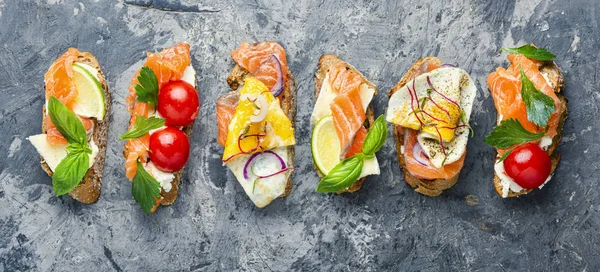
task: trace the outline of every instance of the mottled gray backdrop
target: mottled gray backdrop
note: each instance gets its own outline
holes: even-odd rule
[[[158,0],[120,1],[98,0],[0,0],[0,271],[84,271],[94,268],[104,271],[271,271],[291,270],[354,271],[389,270],[458,271],[600,271],[599,147],[599,25],[600,3],[596,0],[551,1],[532,0],[506,1],[378,1],[240,0],[174,1]],[[368,178],[361,191],[341,196],[315,193],[318,180],[311,163],[309,118],[312,110],[313,76],[319,56],[331,52],[352,63],[380,88],[373,105],[378,114],[385,112],[388,91],[418,57],[436,55],[467,70],[476,82],[478,91],[471,124],[475,130],[458,184],[438,198],[427,198],[412,191],[402,180],[391,136],[378,154],[382,175]],[[234,63],[228,54],[243,41],[253,41],[276,40],[286,48],[291,71],[296,78],[299,100],[298,106],[296,164],[293,193],[263,209],[256,209],[233,177],[220,162],[222,147],[216,143],[215,100],[228,89],[225,80]],[[147,51],[156,51],[180,41],[190,42],[200,90],[201,110],[191,139],[192,151],[177,202],[147,217],[131,197],[131,186],[124,176],[122,149],[118,136],[126,130],[128,117],[124,103],[129,83]],[[552,181],[544,188],[519,199],[502,200],[494,191],[492,180],[494,150],[481,140],[495,126],[495,113],[485,77],[497,67],[508,63],[498,48],[530,42],[546,48],[557,55],[557,62],[564,72],[570,111],[559,152],[564,156]],[[44,102],[43,75],[51,63],[70,46],[92,52],[100,62],[113,93],[108,151],[101,199],[94,205],[81,205],[67,196],[54,197],[50,179],[41,169],[35,149],[25,138],[40,131],[41,109]]]

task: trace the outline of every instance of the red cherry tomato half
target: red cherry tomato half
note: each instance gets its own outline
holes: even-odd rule
[[[183,168],[187,162],[190,151],[190,144],[187,135],[179,129],[171,127],[167,127],[150,135],[149,150],[150,148],[149,156],[151,160],[159,170],[167,172],[174,172]]]
[[[543,184],[550,174],[551,168],[551,160],[548,154],[540,147],[536,144],[532,143],[528,143],[516,147],[507,157],[503,162],[505,168],[506,174],[514,180],[517,184],[526,189],[533,189],[538,187]]]
[[[199,101],[198,94],[193,86],[184,81],[170,81],[161,88],[158,95],[158,103],[157,108],[161,116],[163,116],[166,120],[165,124],[168,126],[186,126],[194,122],[198,114],[199,108]]]

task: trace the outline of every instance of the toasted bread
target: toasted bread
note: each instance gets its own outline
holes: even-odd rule
[[[548,61],[540,68],[540,72],[547,77],[554,91],[561,102],[562,105],[557,130],[557,135],[553,136],[552,142],[547,151],[551,159],[551,170],[550,175],[553,175],[556,168],[560,160],[561,156],[555,152],[562,138],[563,126],[568,114],[567,101],[562,92],[563,87],[564,89],[564,78],[559,68],[554,61]],[[500,178],[494,171],[494,186],[498,194],[502,197],[502,187]],[[517,197],[528,193],[532,190],[524,189],[520,192],[514,192],[510,189],[507,197]]]
[[[284,85],[284,90],[281,96],[281,107],[291,122],[291,123],[295,128],[296,114],[296,89],[295,80],[289,69],[286,76],[287,79]],[[243,86],[244,78],[252,75],[249,71],[236,64],[230,73],[227,79],[227,84],[234,90],[231,92],[238,92],[241,86]],[[285,191],[278,197],[284,197],[290,194],[292,187],[292,180],[291,176],[292,172],[290,171],[286,172],[288,176]],[[294,167],[294,161],[293,161],[295,149],[293,145],[287,147],[289,156],[286,163],[287,167],[292,168]]]
[[[453,186],[457,181],[460,172],[449,179],[438,179],[432,180],[420,179],[412,175],[407,169],[402,148],[404,144],[404,128],[397,125],[393,125],[393,133],[395,140],[399,166],[402,168],[405,182],[411,186],[417,192],[432,197],[440,195],[443,191]],[[418,60],[413,64],[409,70],[393,88],[389,91],[388,96],[390,97],[413,79],[426,71],[424,64],[425,65],[431,62],[441,65],[442,61],[436,57],[430,56]]]
[[[331,68],[340,63],[343,63],[349,69],[353,71],[359,75],[364,83],[375,90],[375,96],[377,92],[376,86],[372,83],[359,71],[356,68],[342,60],[338,56],[327,54],[320,57],[318,64],[318,68],[315,74],[315,78],[314,99],[316,103],[318,97],[324,80],[330,68]],[[347,189],[338,191],[337,194],[349,192],[351,193],[355,192],[361,188],[366,178],[364,177],[358,180],[354,183]],[[368,130],[375,121],[375,117],[374,112],[371,106],[369,105],[366,111],[366,119],[364,125]],[[317,168],[313,160],[313,166],[319,177],[323,178],[324,176]]]
[[[98,70],[98,77],[104,91],[106,110],[105,118],[102,120],[92,119],[94,128],[92,136],[94,141],[100,150],[95,158],[94,163],[88,170],[81,183],[68,193],[74,199],[82,203],[89,204],[96,202],[100,198],[103,171],[106,151],[106,142],[108,133],[109,119],[106,115],[110,112],[111,102],[111,97],[107,83],[97,60],[91,53],[85,52],[81,52],[76,61],[90,66]],[[46,127],[47,117],[45,105],[42,110],[42,133],[46,133]],[[53,172],[45,161],[41,156],[41,164],[43,169],[49,176],[53,176]]]

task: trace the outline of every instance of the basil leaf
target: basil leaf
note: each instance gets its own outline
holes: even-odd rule
[[[61,134],[67,141],[69,143],[78,143],[82,145],[87,145],[87,137],[85,129],[82,124],[80,119],[68,108],[59,100],[55,97],[51,96],[49,99],[48,108],[48,113],[53,123]]]
[[[153,105],[157,105],[158,101],[157,100],[159,88],[158,87],[158,80],[155,74],[147,65],[141,68],[139,76],[137,77],[139,84],[134,85],[135,91],[136,89],[137,100],[141,102],[145,102]]]
[[[532,141],[537,140],[543,137],[545,133],[534,133],[527,131],[517,119],[508,119],[506,120],[502,120],[500,125],[495,127],[493,131],[486,137],[484,138],[484,142],[496,148],[505,149],[517,144],[527,143]]]
[[[369,130],[362,147],[362,153],[366,155],[374,155],[382,147],[385,142],[387,138],[388,130],[386,122],[383,115],[380,115],[376,120]]]
[[[531,45],[527,44],[517,48],[502,48],[500,49],[508,53],[519,54],[523,55],[528,58],[531,59],[543,61],[548,61],[553,59],[557,57],[543,48],[537,48]]]
[[[363,164],[363,158],[362,154],[358,154],[344,160],[334,167],[319,183],[317,188],[317,192],[327,193],[330,192],[334,192],[345,189],[352,185],[353,183],[357,181],[359,177],[362,170]]]
[[[132,182],[132,194],[135,201],[139,203],[143,210],[146,214],[150,214],[152,212],[152,208],[156,205],[156,199],[160,197],[161,186],[144,168],[138,159],[137,164],[137,170]]]
[[[78,143],[71,143],[73,144],[69,144],[66,149],[70,153],[81,153],[90,154],[92,153],[92,149],[87,144],[83,145]]]
[[[537,125],[542,127],[546,126],[548,121],[552,114],[555,110],[555,106],[554,101],[551,97],[545,94],[541,91],[536,89],[533,83],[528,78],[525,74],[521,68],[520,72],[522,85],[521,94],[527,110],[527,116],[530,121]]]
[[[76,152],[74,153],[69,153],[57,166],[52,177],[52,183],[55,194],[59,196],[66,194],[78,185],[84,177],[89,167],[89,156],[84,152]]]
[[[121,134],[120,140],[132,139],[136,139],[141,137],[147,134],[150,130],[157,129],[165,125],[165,119],[152,116],[148,118],[138,115],[135,122],[134,126],[128,131],[122,135]]]

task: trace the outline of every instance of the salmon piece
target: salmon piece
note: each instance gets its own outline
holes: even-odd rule
[[[360,88],[354,88],[356,89],[347,92],[347,93],[339,95],[331,102],[330,106],[332,113],[334,125],[340,142],[342,154],[345,154],[349,148],[358,131],[363,125],[366,118],[365,111],[363,108],[362,101],[360,95]]]
[[[168,82],[181,79],[185,69],[191,64],[190,51],[190,46],[186,43],[179,43],[173,47],[167,48],[158,53],[154,53],[148,52],[144,66],[148,66],[156,74],[159,88]],[[128,140],[125,147],[128,151],[125,164],[127,178],[132,180],[137,171],[137,162],[138,158],[143,162],[147,161],[149,146],[149,134],[134,140]],[[129,128],[131,128],[135,123],[137,116],[143,116],[147,117],[152,106],[147,103],[136,101],[136,97],[135,85],[140,83],[137,79],[139,75],[139,70],[132,80],[129,87],[129,95],[126,100],[131,117]]]
[[[53,95],[70,109],[78,94],[76,87],[72,80],[74,73],[73,68],[73,63],[78,59],[79,51],[75,48],[70,48],[54,62],[44,76],[45,80],[46,101]]]
[[[339,94],[343,94],[347,93],[352,90],[359,89],[361,84],[363,83],[360,75],[356,74],[349,69],[342,63],[334,67],[328,71],[328,76],[330,84],[334,93]]]
[[[229,125],[236,111],[236,109],[239,99],[239,92],[230,92],[218,98],[216,106],[216,116],[218,124],[218,143],[225,146],[229,129]]]
[[[404,156],[406,164],[406,167],[410,174],[420,179],[432,180],[437,179],[443,179],[447,180],[450,179],[459,173],[463,166],[466,155],[466,151],[458,161],[445,165],[440,168],[435,168],[433,165],[425,166],[418,162],[413,155],[413,147],[418,142],[417,138],[418,132],[411,129],[405,129],[404,146]]]
[[[368,131],[363,125],[358,131],[353,141],[353,142],[345,156],[347,158],[354,156],[354,155],[362,152],[362,148],[368,132]]]
[[[542,74],[538,71],[542,64],[541,62],[529,59],[522,55],[510,54],[507,59],[512,63],[507,69],[502,68],[498,68],[488,76],[487,82],[493,98],[498,114],[502,116],[502,120],[513,118],[518,119],[525,129],[531,132],[537,133],[542,131],[546,128],[540,128],[532,122],[528,121],[526,107],[521,96],[521,82],[520,69],[522,69],[526,75],[533,83],[535,87],[553,99],[555,104],[555,111],[551,116],[548,122],[549,129],[546,135],[550,137],[556,136],[559,119],[559,113],[562,105],[551,86],[549,86]]]
[[[67,141],[57,129],[56,127],[49,116],[47,116],[46,121],[46,126],[47,126],[46,130],[47,138],[48,143],[55,145],[63,145],[68,143]],[[93,127],[93,122],[91,119],[79,116],[78,116],[85,130],[89,133],[90,131]]]
[[[267,63],[263,66],[270,57],[274,55],[277,57],[281,65],[284,82],[287,78],[288,69],[285,51],[282,46],[275,42],[263,42],[252,44],[242,42],[239,48],[232,51],[230,55],[236,63],[253,74],[258,79],[266,85],[269,89],[272,88],[276,81],[278,73],[274,63],[272,64]],[[260,67],[261,69],[257,71]]]

